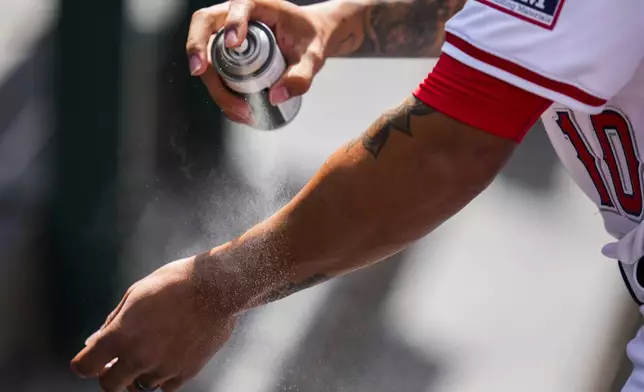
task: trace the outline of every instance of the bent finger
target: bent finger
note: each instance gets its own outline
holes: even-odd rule
[[[208,62],[208,47],[211,36],[217,32],[219,28],[223,23],[225,16],[225,8],[223,4],[199,10],[194,13],[191,21],[186,46],[186,51],[189,58],[190,71],[192,75],[197,76],[202,75],[207,68]]]
[[[252,119],[249,119],[245,117],[243,117],[233,112],[227,111],[223,111],[224,116],[229,120],[233,122],[241,124],[250,125],[252,124]]]
[[[72,370],[78,375],[85,378],[94,377],[101,373],[107,364],[117,357],[118,346],[116,337],[112,334],[103,330],[99,334],[92,342],[73,358],[70,364]]]
[[[246,37],[248,30],[248,24],[250,20],[255,20],[260,21],[272,28],[276,25],[280,17],[285,14],[284,11],[290,14],[288,7],[292,7],[290,11],[298,7],[288,2],[269,0],[231,0],[230,5],[224,26],[225,32],[225,43],[227,47],[235,47],[241,44]]]
[[[318,72],[321,67],[320,61],[311,55],[306,55],[301,57],[298,62],[288,67],[280,78],[271,88],[269,93],[269,97],[271,104],[276,105],[285,101],[293,97],[305,94],[310,88],[314,75]]]
[[[250,121],[250,110],[246,101],[241,97],[233,94],[224,86],[222,80],[213,68],[209,68],[201,77],[202,81],[206,87],[210,95],[218,106],[226,113],[234,113],[239,117]]]
[[[231,0],[224,26],[225,32],[225,46],[231,48],[240,45],[246,37],[250,15],[255,6],[255,2],[252,0]]]

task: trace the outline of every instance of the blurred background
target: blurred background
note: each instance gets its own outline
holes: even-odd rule
[[[68,371],[68,361],[99,326],[130,284],[167,262],[202,251],[230,239],[282,206],[337,146],[362,132],[381,111],[401,101],[431,69],[434,60],[330,60],[304,99],[300,115],[287,128],[268,134],[226,122],[198,80],[191,79],[183,46],[191,13],[215,2],[203,0],[1,0],[0,11],[0,391],[99,391],[96,382],[76,380]],[[540,126],[536,126],[497,181],[464,211],[427,238],[387,262],[293,296],[247,315],[228,345],[185,390],[189,392],[403,392],[618,391],[629,366],[624,363],[624,348],[639,322],[636,308],[623,288],[616,265],[598,252],[607,238],[596,210],[565,174]],[[366,102],[363,91],[373,91]]]

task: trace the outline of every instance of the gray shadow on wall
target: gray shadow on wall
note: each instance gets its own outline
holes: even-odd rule
[[[383,319],[383,307],[392,289],[399,270],[404,266],[405,254],[401,253],[374,266],[351,274],[339,279],[319,312],[315,315],[310,328],[292,355],[285,359],[276,378],[278,384],[267,386],[270,392],[304,391],[309,392],[404,392],[431,391],[435,381],[446,372],[449,367],[444,358],[429,358],[419,356],[389,331]],[[240,356],[248,337],[245,326],[252,325],[256,314],[251,312],[246,318],[240,321],[231,340],[189,387],[190,392],[226,392],[213,388]]]
[[[405,260],[403,252],[377,265],[342,278],[313,322],[311,330],[303,340],[296,354],[282,367],[281,382],[273,388],[272,392],[298,391],[315,392],[347,391],[356,392],[406,392],[427,391],[440,373],[448,367],[440,360],[419,357],[389,332],[383,322],[382,309],[389,295],[397,275]]]

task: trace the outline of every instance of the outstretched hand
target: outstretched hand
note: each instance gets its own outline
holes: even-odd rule
[[[72,369],[80,376],[86,378],[97,377],[104,392],[121,392],[127,388],[130,392],[159,388],[166,392],[175,392],[188,380],[195,376],[229,338],[235,325],[235,317],[220,310],[216,296],[209,289],[207,282],[212,282],[199,267],[197,258],[193,257],[168,264],[131,286],[117,307],[108,317],[103,327],[88,339],[85,347],[72,361]]]

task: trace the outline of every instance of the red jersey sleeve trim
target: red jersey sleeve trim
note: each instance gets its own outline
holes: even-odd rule
[[[541,114],[551,105],[551,101],[522,89],[470,67],[443,53],[439,59],[433,70],[414,92],[415,97],[444,114],[468,125],[503,138],[509,139],[519,142],[538,119]]]
[[[591,107],[601,107],[606,103],[606,99],[603,99],[590,94],[572,85],[550,79],[519,65],[496,56],[480,49],[447,31],[445,41],[472,58],[509,73],[543,88],[563,95],[573,99]]]

